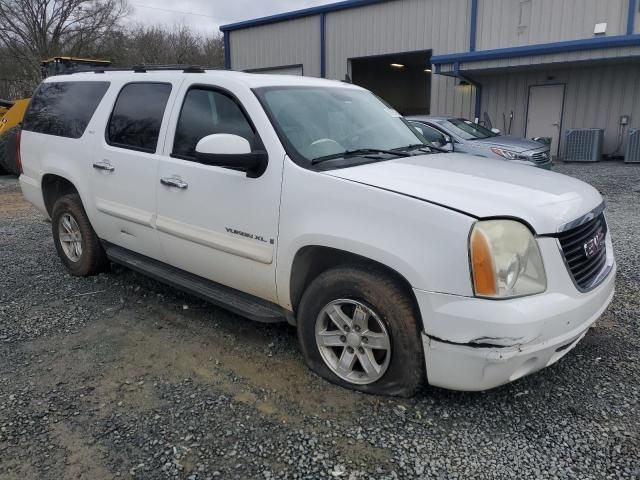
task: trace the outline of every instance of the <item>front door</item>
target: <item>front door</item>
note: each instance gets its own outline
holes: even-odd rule
[[[172,128],[166,140],[165,151],[160,160],[157,181],[157,217],[156,224],[161,244],[170,264],[181,269],[216,282],[270,301],[277,301],[275,281],[275,262],[284,151],[273,133],[270,142],[263,134],[268,121],[256,98],[249,90],[233,93],[217,86],[199,85],[195,81],[190,86],[186,81],[181,96],[184,100],[172,117]],[[250,178],[242,171],[199,163],[195,155],[196,144],[204,137],[216,133],[234,134],[246,138],[254,149],[266,149],[270,158],[267,170],[259,178]],[[258,124],[263,126],[263,133],[254,128]],[[259,122],[251,121],[258,116]]]
[[[565,85],[545,85],[543,86],[530,86],[528,107],[526,137],[530,138],[541,137],[547,137],[552,139],[551,146],[551,154],[557,157],[559,145],[563,111]]]

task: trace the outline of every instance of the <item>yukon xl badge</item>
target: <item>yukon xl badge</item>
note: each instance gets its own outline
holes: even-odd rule
[[[601,231],[594,237],[586,242],[583,247],[587,258],[590,258],[597,254],[604,247],[605,243],[605,234]]]
[[[246,238],[258,241],[265,243],[270,243],[272,246],[274,243],[274,239],[271,239],[268,241],[262,236],[257,235],[241,231],[226,226],[227,233],[234,235],[238,235]]]

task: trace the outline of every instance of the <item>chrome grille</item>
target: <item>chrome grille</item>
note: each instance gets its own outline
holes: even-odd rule
[[[605,266],[607,256],[606,245],[604,245],[590,256],[588,254],[588,246],[589,242],[598,237],[603,243],[607,233],[607,226],[603,212],[596,217],[588,222],[561,233],[558,236],[566,264],[577,286],[583,290],[587,290],[594,287],[598,276]]]
[[[545,163],[550,160],[550,151],[548,150],[546,151],[539,152],[532,154],[531,158],[534,162],[539,163]]]

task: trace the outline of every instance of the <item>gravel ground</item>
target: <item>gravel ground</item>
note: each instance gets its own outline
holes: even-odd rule
[[[640,310],[640,214],[640,167],[603,163],[594,165],[559,165],[556,170],[587,180],[601,190],[609,203],[608,218],[613,234],[619,266],[616,298],[607,312],[575,350],[553,367],[501,388],[486,393],[464,394],[428,388],[411,400],[374,397],[346,391],[322,381],[304,368],[292,327],[255,324],[123,269],[87,280],[68,277],[55,255],[49,224],[23,201],[13,178],[0,179],[0,479],[223,478],[574,478],[579,479],[640,478],[640,379],[638,314]]]

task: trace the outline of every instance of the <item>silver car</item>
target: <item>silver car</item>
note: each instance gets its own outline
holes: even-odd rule
[[[490,130],[469,120],[461,118],[436,116],[411,116],[406,119],[422,133],[425,138],[436,146],[447,150],[479,156],[507,160],[551,170],[552,162],[549,146],[536,141],[518,137],[500,135],[499,129]]]

